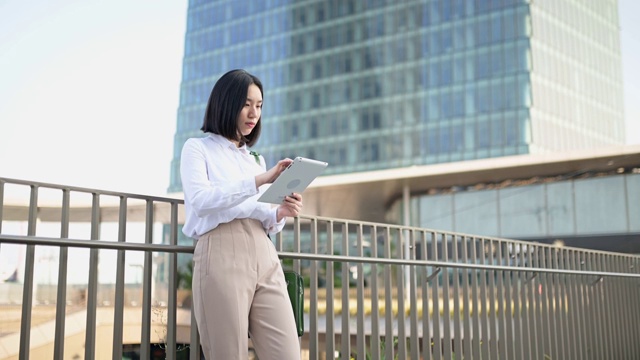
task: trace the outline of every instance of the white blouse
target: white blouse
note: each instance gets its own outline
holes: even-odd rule
[[[278,223],[276,219],[276,208],[269,204],[256,201],[267,186],[256,189],[255,176],[266,171],[265,159],[259,155],[260,164],[257,163],[255,157],[247,150],[246,145],[239,148],[229,140],[217,134],[209,134],[208,137],[187,139],[182,150],[180,171],[184,196],[186,216],[183,233],[188,236],[196,239],[221,224],[229,222],[235,219],[250,218],[260,220],[267,233],[276,233],[282,230],[287,218]]]

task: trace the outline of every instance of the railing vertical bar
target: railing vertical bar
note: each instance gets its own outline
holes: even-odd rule
[[[555,338],[556,346],[556,353],[558,358],[566,358],[564,348],[566,343],[564,340],[564,328],[563,324],[566,319],[566,314],[564,310],[563,299],[564,301],[564,281],[567,276],[553,273],[552,275],[554,292],[552,309],[554,314],[553,318],[555,331],[557,331],[556,336],[551,336]],[[551,249],[551,263],[553,269],[560,269],[559,258],[560,247],[556,246]]]
[[[612,310],[612,306],[615,302],[614,298],[609,291],[612,291],[610,282],[604,281],[604,278],[601,277],[595,280],[595,284],[592,279],[592,286],[594,294],[597,299],[596,301],[600,315],[600,334],[598,338],[602,343],[602,359],[614,359],[610,345],[613,341],[611,332],[608,325],[609,321],[614,315]],[[597,269],[600,270],[606,271],[606,255],[599,254],[595,256],[594,263]]]
[[[512,299],[511,312],[513,319],[513,348],[512,357],[515,358],[523,359],[524,356],[522,342],[522,318],[523,314],[522,309],[521,294],[519,290],[520,281],[519,281],[523,271],[518,271],[516,272],[510,272],[509,281],[510,281],[508,289],[510,295]],[[507,258],[511,266],[518,268],[522,266],[519,260],[519,255],[521,252],[521,244],[511,244],[506,246],[511,246],[508,253]]]
[[[90,251],[87,297],[87,311],[86,322],[85,345],[85,359],[91,359],[95,357],[95,349],[97,299],[98,285],[98,275],[99,249],[93,247]],[[100,207],[99,202],[100,198],[98,193],[92,193],[92,200],[91,225],[91,240],[98,240],[100,231]]]
[[[423,310],[422,325],[422,332],[423,336],[422,341],[422,358],[425,360],[431,360],[432,354],[431,352],[432,348],[432,336],[431,323],[433,318],[430,312],[430,298],[433,304],[433,297],[430,293],[429,289],[428,270],[431,267],[423,266],[422,268],[422,306]],[[429,260],[429,255],[428,246],[430,237],[431,241],[435,241],[426,231],[422,231],[422,238],[421,255],[422,259]]]
[[[556,357],[562,359],[566,359],[564,349],[565,340],[564,342],[563,322],[565,315],[562,300],[563,299],[562,295],[564,287],[564,275],[557,274],[553,274],[552,277],[554,279],[553,284],[553,308],[554,328],[557,332],[555,337],[556,353]],[[551,249],[551,266],[555,269],[560,269],[559,256],[560,247],[556,246]]]
[[[630,352],[631,344],[627,344],[627,336],[629,336],[627,328],[627,323],[628,319],[624,317],[624,309],[628,309],[627,304],[626,279],[609,279],[617,290],[618,296],[618,307],[614,309],[618,320],[611,320],[611,325],[618,335],[617,344],[613,345],[614,349],[620,349],[618,352],[622,358],[626,359],[630,358]],[[621,265],[624,262],[618,256],[612,255],[610,257],[610,262],[611,266],[608,268],[612,271],[626,272]],[[616,324],[620,324],[620,326],[616,326]]]
[[[195,313],[192,308],[190,318],[190,329],[189,360],[201,360],[200,341],[195,315]],[[197,240],[194,240],[193,243],[194,249],[197,243]]]
[[[326,267],[327,271],[326,282],[326,289],[327,293],[326,298],[326,325],[325,338],[326,358],[335,357],[335,336],[334,321],[335,317],[334,300],[334,275],[335,277],[334,268],[334,262],[328,261]],[[327,222],[327,240],[326,255],[333,255],[334,251],[334,222],[331,220]]]
[[[572,358],[576,356],[576,352],[574,350],[574,346],[576,339],[574,328],[574,315],[572,303],[572,299],[573,275],[565,275],[563,284],[564,288],[563,294],[563,300],[565,317],[564,326],[564,339],[565,345],[564,349],[566,358]],[[563,247],[560,254],[561,258],[560,267],[563,269],[570,270],[570,251]]]
[[[147,359],[151,357],[150,351],[151,333],[151,275],[152,253],[149,251],[145,251],[144,256],[143,279],[142,292],[143,290],[142,313],[141,333],[140,356],[141,359]],[[146,203],[145,232],[145,244],[152,244],[153,240],[153,229],[154,211],[153,202],[149,200]]]
[[[581,276],[576,276],[576,295],[578,319],[581,326],[577,328],[580,335],[580,342],[582,346],[579,348],[583,359],[588,359],[593,358],[593,354],[589,328],[591,325],[590,318],[587,313],[587,294],[585,291],[585,279]],[[584,258],[583,251],[575,251],[574,252],[574,270],[580,270],[584,269]]]
[[[516,349],[515,344],[515,331],[514,327],[515,319],[515,311],[514,307],[512,279],[514,272],[510,271],[502,271],[503,285],[503,291],[502,293],[504,297],[502,301],[504,302],[506,332],[505,340],[506,342],[504,346],[505,350],[506,358],[515,358]],[[511,259],[511,252],[509,244],[505,241],[501,241],[502,256],[501,257],[502,263],[506,266],[512,266]]]
[[[124,290],[125,250],[117,250],[116,271],[115,299],[114,304],[113,346],[112,359],[117,360],[122,358],[123,338],[123,324],[124,302]],[[118,238],[118,242],[126,242],[127,211],[127,197],[121,196],[119,205]]]
[[[489,272],[488,284],[489,290],[489,327],[491,332],[490,345],[491,359],[498,359],[499,357],[498,346],[500,339],[497,311],[496,288],[496,279],[497,273],[494,269]],[[488,255],[487,264],[494,265],[496,260],[495,257],[496,247],[495,240],[489,240],[489,247],[490,251]]]
[[[522,343],[521,355],[520,358],[525,359],[532,359],[531,348],[531,330],[529,325],[530,321],[529,314],[529,306],[531,305],[527,298],[528,290],[527,292],[528,285],[529,272],[525,271],[520,271],[518,277],[520,286],[517,290],[517,297],[520,303],[519,308],[519,317],[521,317],[521,323],[520,321],[521,331],[520,336]],[[517,255],[517,259],[519,259],[519,267],[524,268],[528,267],[529,261],[529,255],[525,255],[529,253],[529,245],[521,245],[519,247],[519,252]]]
[[[478,286],[483,286],[478,282],[479,278],[482,273],[480,270],[472,270],[471,286],[471,302],[473,310],[473,326],[472,359],[481,359],[481,348],[482,340],[484,335],[480,329],[481,320],[484,315],[480,305],[479,292]],[[473,237],[471,239],[471,264],[478,264],[478,252],[482,247],[481,241],[479,245],[477,238]]]
[[[466,358],[473,358],[471,347],[473,339],[477,334],[471,332],[471,321],[472,315],[476,310],[471,303],[469,293],[469,282],[470,270],[465,268],[462,270],[463,286],[462,302],[464,311],[463,318],[463,355]],[[462,236],[462,246],[461,251],[463,263],[468,264],[469,262],[468,254],[469,250],[469,243],[470,239],[466,236]]]
[[[544,351],[543,355],[553,359],[555,358],[552,345],[551,332],[556,330],[551,328],[551,313],[549,296],[552,291],[551,281],[549,281],[549,274],[544,272],[541,276],[542,292],[541,297],[542,325],[543,337]],[[550,267],[548,261],[549,253],[549,246],[543,246],[540,248],[541,254],[539,261],[540,267],[546,269]]]
[[[442,355],[443,351],[441,319],[440,309],[441,289],[439,284],[442,273],[448,271],[448,269],[441,269],[433,278],[431,289],[432,289],[431,294],[433,306],[433,319],[432,323],[433,329],[433,356],[435,360],[442,360]],[[432,232],[432,260],[441,261],[441,255],[438,244],[440,238],[440,234],[436,232]]]
[[[640,283],[635,279],[627,279],[624,284],[625,292],[625,308],[628,312],[625,317],[627,318],[627,342],[629,349],[629,358],[640,358],[639,344],[640,340],[637,335],[638,311],[639,306],[636,300],[640,294]],[[624,273],[636,273],[636,264],[634,264],[634,258],[627,258],[625,262],[620,265]]]
[[[20,333],[19,359],[30,359],[30,335],[33,300],[34,272],[35,256],[35,245],[26,245],[25,266],[23,285],[23,290]],[[30,197],[27,236],[35,236],[37,219],[38,186],[31,184],[30,191]]]
[[[565,315],[565,329],[564,333],[565,347],[565,355],[569,358],[573,358],[577,356],[575,349],[576,338],[575,333],[575,325],[573,302],[573,275],[564,275],[564,288],[563,299]],[[568,270],[570,270],[570,263],[571,261],[570,252],[567,248],[563,248],[561,252],[561,268]]]
[[[551,335],[551,331],[555,331],[551,325],[551,321],[552,317],[551,312],[551,293],[553,290],[553,286],[550,280],[551,275],[547,273],[542,273],[542,292],[541,296],[542,306],[542,322],[544,338],[543,337],[544,355],[552,359],[554,358],[553,347],[553,340]],[[547,269],[551,267],[549,264],[549,247],[545,245],[540,248],[541,252],[540,257],[540,265],[543,269]]]
[[[318,303],[317,299],[318,289],[318,262],[314,260],[310,262],[310,313],[310,318],[308,338],[309,338],[309,354],[310,358],[318,358],[319,354],[318,347]],[[318,219],[312,219],[310,223],[310,239],[311,253],[318,254]]]
[[[578,291],[579,301],[578,305],[580,309],[579,314],[583,328],[582,329],[582,350],[585,359],[590,359],[594,358],[593,347],[591,335],[593,323],[593,314],[588,307],[590,301],[586,290],[587,278],[584,276],[577,277],[578,285]],[[577,266],[577,270],[584,270],[587,261],[586,252],[580,251],[576,262]]]
[[[590,297],[593,303],[592,311],[593,313],[595,323],[594,334],[592,341],[597,342],[596,347],[597,351],[596,352],[598,360],[607,358],[606,349],[605,345],[602,343],[605,336],[603,329],[604,325],[602,319],[604,310],[603,309],[600,293],[602,292],[599,285],[601,285],[600,281],[593,283],[594,279],[590,277],[588,289],[591,295]],[[588,252],[589,265],[589,269],[594,270],[599,270],[600,267],[598,263],[600,259],[592,253]]]
[[[349,283],[350,279],[349,272],[349,262],[342,262],[342,266],[341,279],[342,277],[341,292],[342,307],[341,316],[341,355],[343,358],[350,357],[351,352],[350,321],[350,300]],[[342,255],[349,256],[349,237],[348,222],[345,222],[342,226]]]
[[[284,248],[283,243],[283,232],[281,231],[276,234],[276,238],[275,245],[276,245],[277,251],[282,252]]]
[[[640,298],[640,282],[635,279],[629,279],[627,290],[628,290],[628,302],[631,306],[629,320],[630,324],[629,338],[632,345],[632,358],[640,358],[640,329],[636,324],[640,323],[640,303],[635,300]],[[635,257],[629,260],[629,272],[637,274],[640,273],[640,257]]]
[[[587,345],[586,344],[586,326],[584,314],[584,309],[582,289],[582,277],[575,275],[572,276],[573,284],[572,294],[573,298],[573,312],[575,321],[574,332],[576,335],[577,342],[574,346],[576,350],[575,355],[575,359],[586,359],[588,356],[586,352]],[[571,250],[571,270],[579,270],[581,266],[580,253],[575,250]]]
[[[451,359],[453,358],[452,349],[452,339],[450,298],[450,269],[444,269],[443,274],[442,288],[443,308],[443,354],[445,360]],[[441,246],[442,250],[442,260],[447,262],[450,261],[449,250],[449,235],[445,234],[442,234],[442,242]]]
[[[549,342],[551,357],[556,359],[560,358],[558,350],[558,335],[559,329],[557,325],[557,313],[554,304],[558,294],[557,287],[556,274],[547,274],[546,278],[548,290],[545,292],[547,301],[548,311],[548,316],[549,336],[550,344]],[[546,247],[546,267],[550,269],[554,269],[553,260],[553,247]]]
[[[625,315],[626,310],[631,308],[626,302],[626,296],[625,285],[626,279],[607,279],[607,284],[614,288],[616,295],[613,295],[619,304],[613,308],[617,321],[614,319],[609,319],[609,326],[613,335],[614,340],[618,342],[613,344],[613,349],[617,351],[619,358],[631,358],[630,353],[630,346],[627,342],[628,331],[627,327],[628,321],[628,316]],[[627,272],[622,268],[623,260],[621,256],[608,255],[607,257],[608,263],[607,270],[617,272]],[[616,326],[616,324],[620,324],[622,326]]]
[[[357,344],[356,342],[358,358],[363,358],[366,353],[365,344],[364,315],[364,272],[363,263],[357,263],[356,268],[357,280],[356,284],[357,308],[356,323],[357,331],[356,336]],[[363,245],[363,224],[358,224],[356,231],[356,248],[357,256],[362,257],[364,256]]]
[[[594,300],[591,291],[591,287],[586,277],[582,277],[581,282],[584,309],[586,321],[585,320],[586,328],[586,339],[585,343],[587,347],[586,354],[588,359],[593,359],[595,360],[600,359],[597,344],[593,343],[596,341],[595,330],[596,323],[595,320],[595,313],[596,309],[593,305]],[[581,254],[581,261],[582,269],[591,270],[591,266],[588,252],[582,251]]]
[[[385,359],[393,359],[394,355],[393,342],[394,338],[393,323],[393,304],[392,283],[391,264],[384,264],[385,290]],[[390,243],[391,245],[391,232],[389,226],[385,227],[384,244],[384,257],[389,259],[392,257]]]
[[[609,352],[613,358],[624,358],[625,351],[623,341],[624,335],[621,330],[624,329],[625,322],[621,315],[623,303],[622,304],[623,296],[621,286],[623,280],[616,278],[603,279],[602,287],[603,295],[605,299],[604,305],[608,307],[608,317],[605,313],[605,320],[607,325],[610,341],[609,346]],[[602,257],[604,271],[616,271],[612,254],[605,254],[600,256]]]
[[[293,247],[294,253],[301,253],[301,223],[299,217],[294,217],[293,222],[293,232],[294,236],[293,243]],[[293,259],[293,270],[301,274],[301,261],[298,259]]]
[[[520,272],[518,271],[507,271],[505,274],[505,286],[507,317],[506,327],[507,327],[508,350],[509,358],[522,358],[521,354],[522,352],[520,334],[520,322],[521,322],[518,291],[518,283],[517,278]],[[509,266],[517,267],[516,247],[520,245],[511,243],[503,242],[503,257],[506,265]]]
[[[568,341],[568,358],[579,358],[582,350],[580,334],[578,330],[580,325],[578,317],[578,304],[576,290],[577,284],[575,275],[567,275],[567,299],[568,319],[568,323],[567,323],[569,340]],[[575,259],[574,252],[569,249],[565,249],[565,268],[572,271],[574,268]]]
[[[68,247],[62,245],[59,250],[59,256],[56,305],[56,316],[54,346],[54,360],[60,360],[64,358],[65,327],[66,313],[66,300],[68,263]],[[68,238],[69,234],[69,227],[70,193],[69,189],[62,189],[61,221],[60,238]],[[2,207],[1,202],[0,207]]]
[[[628,350],[628,358],[637,358],[637,342],[634,336],[635,324],[634,318],[636,313],[635,309],[637,303],[633,301],[634,298],[632,289],[640,287],[634,279],[628,279],[623,282],[624,300],[624,304],[623,302],[624,309],[628,309],[628,314],[623,315],[626,321],[625,340],[625,346]],[[619,270],[626,273],[633,273],[633,264],[631,263],[633,259],[626,259],[620,255],[620,261]],[[629,262],[624,261],[629,260]]]
[[[624,284],[625,292],[625,308],[628,312],[625,317],[627,318],[627,332],[626,330],[627,337],[626,341],[629,348],[629,358],[639,358],[640,352],[638,352],[638,339],[636,335],[637,314],[638,304],[635,300],[640,288],[640,283],[635,279],[627,279]],[[634,260],[630,258],[621,265],[623,272],[634,273],[635,270],[633,262]]]
[[[406,318],[406,301],[407,297],[405,285],[405,270],[408,265],[400,265],[397,274],[397,293],[398,309],[397,320],[398,342],[398,348],[397,357],[400,359],[406,359],[406,339],[407,341],[405,320]],[[409,241],[407,232],[402,230],[401,228],[397,228],[397,234],[398,238],[396,250],[396,259],[405,259],[403,252],[405,246],[405,242]]]
[[[506,291],[510,292],[511,303],[510,308],[511,318],[513,322],[512,327],[513,334],[511,335],[513,340],[511,356],[518,358],[524,358],[524,345],[523,341],[524,333],[523,325],[524,319],[524,306],[522,290],[521,288],[523,284],[520,277],[526,272],[522,269],[524,266],[520,260],[520,256],[523,246],[522,244],[511,244],[507,243],[507,254],[506,258],[509,264],[513,267],[515,271],[510,271],[508,276],[509,282],[509,286]]]
[[[489,331],[489,304],[487,292],[489,272],[486,270],[481,270],[480,273],[481,277],[480,284],[480,292],[481,310],[482,340],[481,345],[482,355],[482,359],[490,359],[490,343],[492,334]],[[480,264],[486,264],[486,255],[489,245],[484,238],[480,238]]]
[[[611,316],[611,312],[607,308],[611,305],[605,303],[606,300],[604,296],[605,289],[604,278],[601,278],[594,283],[591,287],[594,296],[598,317],[598,335],[597,339],[601,342],[600,347],[601,359],[610,359],[609,349],[608,344],[606,344],[608,338],[610,334],[607,331],[607,317]],[[593,265],[595,269],[602,270],[603,268],[603,257],[599,255],[593,254]]]
[[[535,307],[533,300],[533,295],[534,281],[537,274],[533,272],[523,272],[522,281],[523,302],[527,304],[524,308],[525,313],[523,326],[527,329],[523,332],[525,344],[525,359],[537,359],[536,345]],[[525,268],[533,268],[533,244],[527,244],[523,250],[522,261]]]
[[[622,355],[626,358],[632,358],[632,343],[628,342],[631,331],[629,323],[632,307],[628,302],[628,288],[630,284],[628,284],[628,279],[621,279],[616,284],[618,288],[620,308],[617,309],[622,326],[618,330],[620,335],[619,346],[622,350]],[[624,258],[621,256],[612,256],[612,268],[617,272],[628,272],[628,269],[624,269]],[[615,323],[613,325],[615,329]]]
[[[372,311],[371,316],[371,324],[372,324],[370,344],[371,344],[371,360],[380,360],[380,342],[379,319],[379,307],[378,274],[378,264],[371,264],[372,270],[371,282],[370,286],[371,292],[371,307]],[[372,256],[378,259],[377,232],[377,227],[373,224],[371,227],[370,239]]]
[[[505,288],[504,279],[507,274],[503,271],[496,271],[497,279],[497,295],[496,299],[497,305],[498,331],[499,331],[498,344],[499,355],[501,359],[507,359],[511,358],[507,354],[508,350],[508,346],[512,344],[512,337],[507,332],[506,321],[510,318],[507,314],[507,305],[505,302]],[[497,250],[495,258],[497,264],[504,265],[503,241],[497,241],[496,251]]]
[[[547,295],[549,291],[549,282],[547,277],[548,273],[542,273],[537,277],[540,281],[538,290],[540,310],[539,313],[540,336],[538,340],[540,341],[542,350],[541,355],[545,358],[552,358],[550,343],[549,310],[548,307]],[[547,268],[546,258],[546,245],[542,245],[538,247],[538,267],[545,269]]]
[[[616,289],[617,294],[618,307],[612,308],[618,318],[618,322],[613,319],[610,320],[610,326],[618,335],[613,335],[617,340],[617,344],[612,345],[614,350],[619,349],[618,354],[620,354],[622,358],[630,358],[630,344],[627,343],[628,329],[627,331],[628,315],[630,314],[624,314],[631,308],[626,302],[626,286],[627,279],[621,279],[611,278],[607,280],[612,284],[610,286]],[[622,265],[625,261],[621,256],[612,254],[607,256],[609,262],[608,269],[615,272],[626,272]],[[620,324],[620,326],[616,326],[616,324]]]
[[[579,338],[577,331],[578,327],[576,309],[577,308],[576,304],[574,291],[575,285],[575,275],[566,275],[566,289],[567,325],[567,342],[566,353],[568,359],[578,358]],[[563,249],[564,269],[573,270],[573,260],[572,251],[568,249]]]
[[[569,342],[568,335],[568,325],[567,298],[566,293],[568,275],[557,275],[558,280],[557,283],[558,291],[556,301],[559,325],[559,356],[565,359],[569,358],[568,346]],[[555,250],[554,267],[558,269],[566,269],[564,262],[564,255],[565,253],[564,248],[560,247]]]
[[[463,358],[462,349],[462,336],[467,337],[468,333],[463,335],[461,327],[462,321],[460,317],[461,309],[460,302],[460,269],[454,267],[453,272],[453,314],[453,358]],[[451,251],[451,258],[454,263],[459,263],[459,251],[458,246],[459,236],[453,235],[451,243],[452,248]]]
[[[168,255],[169,259],[168,270],[169,275],[168,280],[167,309],[167,324],[166,353],[166,360],[175,360],[177,356],[177,347],[176,343],[177,337],[177,283],[178,279],[177,252],[170,252]],[[177,203],[173,202],[171,204],[171,221],[169,239],[169,243],[172,245],[177,245],[178,241],[178,208]]]
[[[417,270],[415,266],[409,266],[410,274],[409,290],[410,300],[410,347],[411,359],[419,359],[419,352],[418,323],[418,308],[417,304],[416,273]],[[410,230],[409,234],[410,236],[410,251],[409,259],[416,260],[416,230]]]
[[[542,297],[540,291],[543,290],[544,282],[544,274],[537,274],[533,288],[533,297],[535,305],[536,346],[536,354],[535,359],[542,358],[546,355],[545,338],[545,323],[543,319],[545,314],[542,304]],[[535,245],[533,253],[533,267],[542,268],[542,260],[540,255],[543,250],[541,246]]]
[[[595,324],[596,328],[595,329],[593,341],[600,342],[597,345],[597,358],[602,359],[607,358],[607,350],[605,344],[602,343],[606,336],[604,329],[604,324],[602,320],[603,314],[603,310],[601,298],[601,282],[596,279],[594,284],[594,279],[590,276],[589,283],[589,289],[593,303],[593,308]],[[593,270],[599,269],[599,259],[600,258],[589,252],[590,268]]]

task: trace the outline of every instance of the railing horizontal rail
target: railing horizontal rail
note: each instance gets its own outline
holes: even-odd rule
[[[459,232],[455,232],[414,226],[391,224],[357,220],[340,219],[318,216],[313,216],[301,214],[298,218],[309,222],[314,221],[318,223],[332,223],[336,225],[348,224],[354,226],[361,226],[364,228],[376,228],[387,229],[397,231],[401,231],[436,234],[442,237],[455,237],[459,238],[463,237],[480,240],[498,242],[504,242],[514,246],[519,246],[530,247],[534,246],[548,248],[560,248],[552,244],[548,244],[536,242],[493,236],[481,236],[474,234]],[[576,250],[584,253],[606,255],[617,255],[634,256],[627,253],[623,254],[615,252],[585,248],[565,246],[560,247],[564,250]],[[631,232],[628,234],[632,235],[635,233]]]
[[[32,245],[59,246],[99,249],[126,250],[131,250],[174,253],[193,253],[195,247],[191,246],[169,245],[157,244],[135,243],[121,242],[98,240],[64,239],[57,238],[30,236],[23,236],[0,234],[0,242],[6,243]]]
[[[0,183],[4,183],[29,186],[58,190],[68,190],[74,192],[76,192],[108,196],[124,197],[131,199],[154,201],[175,203],[180,204],[184,203],[184,199],[147,195],[114,191],[89,188],[48,183],[30,181],[8,178],[0,177]]]
[[[321,261],[345,262],[376,264],[428,266],[439,268],[448,268],[505,271],[573,275],[596,276],[601,277],[640,278],[640,274],[630,273],[573,270],[496,265],[490,265],[467,263],[461,263],[437,261],[368,257],[332,255],[312,254],[285,252],[278,252],[279,256],[284,259],[312,260]],[[146,251],[178,253],[193,253],[195,247],[191,246],[115,242],[99,240],[63,239],[56,238],[29,236],[21,236],[0,234],[0,242],[17,244],[34,245],[59,246],[101,249]]]
[[[410,260],[386,258],[362,257],[351,256],[329,255],[310,254],[285,252],[278,252],[280,258],[328,261],[337,262],[348,262],[374,264],[409,265],[426,266],[441,268],[474,269],[478,270],[511,271],[557,274],[574,275],[587,275],[607,277],[636,278],[640,279],[640,274],[612,272],[591,271],[569,270],[542,268],[507,266],[501,265],[489,265],[466,263],[460,263],[436,261],[424,260]]]

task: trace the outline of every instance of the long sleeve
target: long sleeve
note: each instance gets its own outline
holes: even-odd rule
[[[212,176],[213,182],[208,175],[208,171],[214,171],[214,169],[208,169],[205,150],[198,141],[186,141],[181,154],[181,175],[184,194],[185,202],[189,203],[197,216],[201,217],[231,208],[241,203],[248,198],[259,193],[255,185],[255,176],[249,176],[237,182],[225,181],[215,181],[216,176]]]
[[[260,163],[256,162],[254,156],[244,147],[238,148],[228,140],[218,135],[211,135],[206,138],[195,138],[187,140],[182,150],[181,157],[181,176],[184,195],[186,216],[183,231],[187,236],[196,238],[216,227],[220,224],[243,218],[252,218],[260,221],[266,232],[275,233],[282,230],[286,220],[277,221],[276,210],[271,204],[257,202],[260,193],[266,187],[256,188],[255,177],[267,170],[263,160],[260,156]]]

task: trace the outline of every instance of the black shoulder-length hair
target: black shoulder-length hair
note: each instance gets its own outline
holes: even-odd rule
[[[260,135],[261,129],[261,121],[258,122],[249,135],[243,136],[238,132],[237,123],[239,115],[246,102],[248,89],[251,84],[257,85],[263,95],[263,87],[261,81],[255,76],[242,69],[236,69],[225,73],[215,84],[210,95],[201,130],[206,133],[208,132],[220,135],[230,140],[235,140],[245,144],[250,147],[256,143]]]

